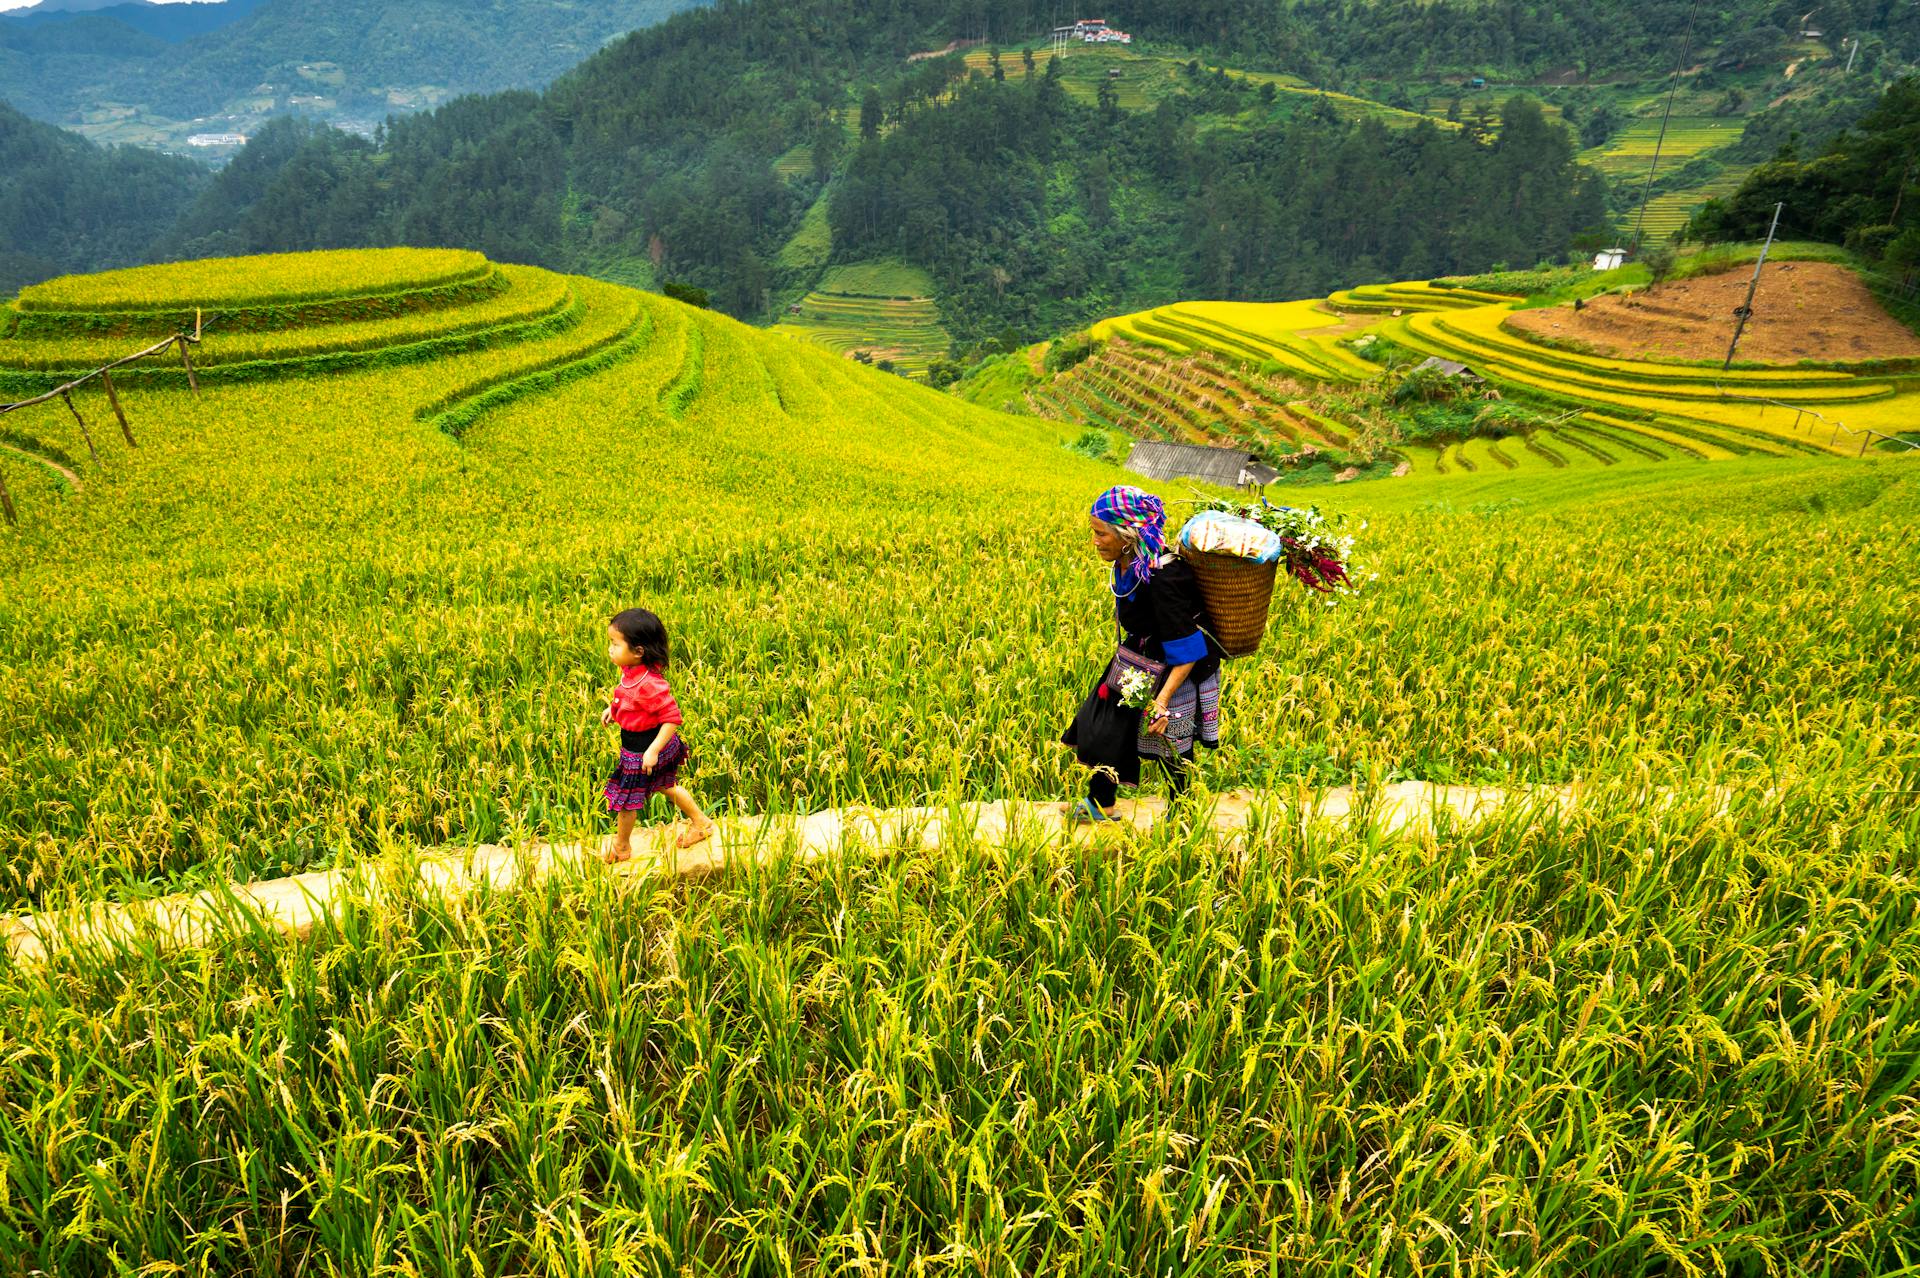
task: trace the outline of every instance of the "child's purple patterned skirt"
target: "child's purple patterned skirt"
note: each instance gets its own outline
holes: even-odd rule
[[[605,785],[604,794],[610,812],[643,811],[652,797],[680,784],[680,772],[691,756],[682,737],[676,736],[661,750],[656,768],[649,774],[644,767],[644,750],[621,749],[617,763]]]

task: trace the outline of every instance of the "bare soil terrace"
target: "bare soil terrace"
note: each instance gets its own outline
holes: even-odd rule
[[[1830,262],[1780,262],[1765,266],[1755,298],[1753,317],[1742,336],[1737,359],[1755,362],[1843,361],[1920,356],[1920,336],[1887,313],[1853,272]],[[1532,337],[1577,342],[1599,354],[1636,359],[1703,360],[1723,358],[1751,276],[1750,268],[1667,282],[1626,296],[1610,295],[1593,300],[1577,313],[1570,305],[1517,312],[1507,324]]]

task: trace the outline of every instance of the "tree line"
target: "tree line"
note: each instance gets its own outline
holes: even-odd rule
[[[1817,152],[1803,155],[1791,142],[1751,173],[1733,196],[1709,201],[1693,215],[1684,235],[1706,243],[1759,239],[1766,235],[1778,205],[1780,237],[1842,243],[1889,275],[1897,300],[1911,304],[1920,299],[1920,79],[1909,77],[1890,85],[1871,109]]]

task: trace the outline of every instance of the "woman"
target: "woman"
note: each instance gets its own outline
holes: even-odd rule
[[[1068,816],[1079,823],[1114,821],[1118,788],[1139,783],[1141,758],[1155,758],[1169,777],[1171,796],[1178,799],[1190,784],[1194,744],[1217,748],[1220,652],[1207,635],[1204,603],[1191,567],[1166,545],[1165,509],[1160,499],[1134,486],[1115,486],[1099,496],[1089,513],[1093,546],[1100,558],[1111,566],[1119,644],[1117,651],[1062,739],[1092,771],[1087,796],[1068,806]],[[1122,706],[1122,679],[1130,669],[1144,672],[1154,681],[1153,703],[1144,709]]]

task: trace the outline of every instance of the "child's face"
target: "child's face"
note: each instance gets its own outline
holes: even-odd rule
[[[623,669],[642,664],[641,655],[631,647],[616,628],[608,626],[608,654],[611,661]]]

